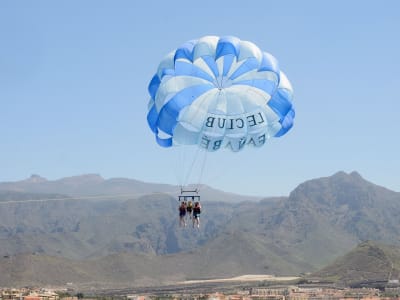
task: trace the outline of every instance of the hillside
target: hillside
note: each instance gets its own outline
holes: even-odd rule
[[[347,254],[339,258],[329,265],[317,272],[313,273],[310,277],[325,281],[331,281],[348,286],[359,286],[366,283],[378,283],[383,282],[384,284],[388,281],[400,278],[400,246],[391,246],[370,241],[361,243]]]
[[[131,286],[145,286],[171,284],[187,280],[210,278],[226,278],[250,273],[263,274],[279,274],[282,267],[288,268],[286,272],[298,274],[299,270],[292,263],[284,261],[277,256],[273,254],[267,258],[263,250],[262,242],[241,233],[233,233],[227,237],[222,236],[214,240],[211,244],[189,252],[161,256],[129,253],[120,253],[82,261],[45,255],[29,254],[23,254],[12,256],[4,256],[0,258],[0,286],[53,285],[62,286],[68,283],[76,288],[99,287],[104,289]],[[254,243],[260,243],[259,247],[254,247]]]
[[[207,218],[202,219],[201,230],[194,235],[191,229],[183,230],[178,226],[177,203],[176,199],[168,195],[158,194],[129,200],[119,201],[106,200],[98,201],[70,201],[66,200],[43,202],[28,202],[8,203],[1,206],[0,215],[0,255],[8,255],[28,253],[34,253],[65,257],[72,259],[81,259],[93,257],[99,257],[115,253],[125,252],[155,254],[168,254],[193,249],[218,233],[231,216],[234,207],[226,203],[205,202],[203,211],[207,214]]]

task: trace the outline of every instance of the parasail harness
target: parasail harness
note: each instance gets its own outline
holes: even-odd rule
[[[190,190],[189,189],[185,189],[181,187],[181,192],[179,196],[178,197],[178,201],[180,202],[184,201],[185,202],[189,201],[196,202],[200,202],[199,188],[198,190],[198,188]]]

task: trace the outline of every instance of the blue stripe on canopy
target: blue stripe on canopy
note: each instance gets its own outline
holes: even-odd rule
[[[255,58],[248,58],[243,64],[239,66],[239,67],[230,77],[231,80],[233,80],[247,72],[252,71],[250,70],[258,69],[259,65],[259,63],[257,59]]]
[[[159,87],[161,81],[160,80],[157,74],[155,74],[150,82],[148,87],[148,91],[152,99],[155,99],[155,96]]]
[[[155,106],[154,104],[148,113],[147,118],[147,119],[149,126],[154,133],[156,133],[158,132],[157,128],[158,114]]]
[[[159,145],[163,147],[171,147],[172,145],[172,138],[160,138],[160,137],[156,135],[156,140]]]
[[[174,60],[175,62],[177,59],[184,58],[188,60],[193,61],[193,49],[197,41],[193,40],[192,40],[185,43],[175,51]]]
[[[186,88],[180,91],[165,104],[160,111],[157,123],[157,127],[163,131],[168,134],[173,135],[173,130],[178,122],[177,119],[181,110],[185,107],[189,105],[194,101],[201,95],[215,87],[212,85],[207,85],[203,84],[201,85],[197,85]]]
[[[164,147],[171,147],[172,145],[172,138],[160,138],[158,135],[159,131],[157,127],[158,115],[155,105],[153,105],[147,116],[147,119],[149,126],[155,135],[157,143],[161,146]]]
[[[275,137],[279,137],[283,135],[292,128],[294,120],[295,114],[295,113],[294,109],[291,109],[282,121],[280,121],[282,128],[273,136]]]
[[[197,66],[187,62],[181,61],[177,61],[175,64],[175,76],[182,76],[186,75],[191,76],[198,77],[206,80],[212,82],[214,81],[214,78]]]
[[[202,58],[204,61],[208,66],[211,70],[216,78],[219,76],[218,66],[217,65],[215,61],[214,57],[208,55],[206,56],[202,56]]]
[[[233,81],[232,85],[246,85],[254,87],[259,89],[265,92],[270,95],[272,95],[274,91],[275,91],[277,87],[277,83],[276,83],[273,81],[268,80],[264,79],[254,79],[252,80],[246,80],[234,82]]]
[[[277,113],[280,118],[281,122],[286,115],[287,115],[290,110],[292,110],[292,104],[290,100],[291,100],[292,96],[286,89],[278,89],[273,95],[268,104],[275,113]]]
[[[218,42],[216,50],[216,55],[215,59],[217,59],[222,56],[230,54],[232,54],[237,57],[238,57],[239,53],[239,45],[240,41],[238,38],[231,36],[227,36],[225,37],[221,37]]]

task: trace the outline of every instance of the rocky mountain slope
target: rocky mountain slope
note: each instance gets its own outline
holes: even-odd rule
[[[268,209],[264,211],[262,220],[258,228],[259,232],[265,234],[265,238],[272,241],[284,252],[300,257],[306,262],[319,266],[326,264],[339,255],[343,254],[362,241],[371,240],[394,244],[399,244],[400,222],[400,193],[394,192],[366,181],[356,172],[349,174],[338,172],[332,176],[308,181],[298,186],[285,201],[279,202],[274,209]]]
[[[349,252],[336,260],[331,264],[312,274],[310,278],[326,281],[330,281],[348,286],[361,286],[365,284],[387,285],[390,280],[400,280],[400,246],[387,245],[370,241],[366,241],[361,243]]]

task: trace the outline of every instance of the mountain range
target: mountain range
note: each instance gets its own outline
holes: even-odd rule
[[[331,176],[308,180],[293,190],[288,197],[267,198],[263,199],[227,193],[202,186],[201,193],[203,207],[200,229],[180,228],[178,224],[176,195],[180,193],[178,187],[167,185],[146,183],[130,179],[104,179],[97,175],[85,175],[50,181],[36,175],[22,181],[0,183],[0,285],[29,285],[42,283],[63,284],[70,282],[83,284],[132,285],[153,285],[189,279],[226,277],[249,274],[295,275],[304,272],[315,272],[331,264],[361,243],[369,240],[397,247],[400,243],[400,194],[367,181],[356,172],[349,173],[339,172]]]
[[[63,178],[56,180],[48,180],[34,173],[27,179],[15,182],[0,182],[0,192],[16,192],[21,194],[15,194],[16,197],[43,197],[60,198],[66,197],[73,198],[79,198],[103,200],[110,199],[114,200],[136,198],[145,195],[161,193],[170,195],[175,197],[180,194],[181,188],[177,186],[165,184],[148,183],[133,179],[123,178],[117,178],[105,179],[97,174],[88,174]],[[247,200],[256,200],[260,198],[252,196],[240,195],[224,192],[204,185],[198,186],[190,186],[186,188],[192,190],[196,189],[200,191],[202,199],[208,201],[219,200],[223,201],[236,202]]]

